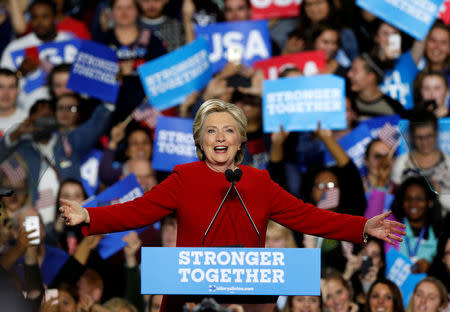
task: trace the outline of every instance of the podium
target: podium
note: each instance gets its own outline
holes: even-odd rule
[[[213,297],[217,301],[223,303],[229,302],[238,303],[265,303],[276,302],[278,295],[320,295],[320,249],[310,249],[288,248],[277,249],[271,248],[191,248],[177,247],[173,248],[155,247],[142,247],[141,252],[141,294],[183,295],[190,299],[186,301],[198,302],[203,297]]]

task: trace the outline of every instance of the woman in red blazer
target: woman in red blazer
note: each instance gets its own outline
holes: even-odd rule
[[[171,213],[176,212],[178,226],[177,247],[201,247],[205,232],[230,185],[224,174],[226,170],[241,170],[242,176],[236,186],[261,236],[263,247],[268,220],[271,219],[294,230],[308,234],[357,243],[363,243],[363,237],[370,235],[391,243],[403,240],[398,235],[405,235],[402,224],[385,219],[390,213],[382,214],[368,220],[363,217],[340,214],[318,208],[302,201],[291,195],[270,179],[267,171],[241,165],[247,139],[246,134],[247,121],[242,110],[235,105],[214,99],[203,103],[194,119],[193,132],[197,155],[200,161],[176,166],[170,176],[142,196],[130,202],[103,207],[85,208],[72,201],[64,201],[60,210],[68,225],[84,224],[83,231],[86,235],[121,231],[138,228],[151,224]],[[205,241],[203,246],[225,246],[240,245],[246,247],[259,247],[259,239],[237,197],[233,191],[216,219]]]

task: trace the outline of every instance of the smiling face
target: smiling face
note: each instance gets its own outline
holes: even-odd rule
[[[387,285],[382,283],[379,283],[374,286],[370,295],[369,300],[370,312],[393,312],[394,304],[393,294],[390,289]]]
[[[330,311],[331,312],[345,312],[349,311],[350,303],[350,293],[340,281],[336,279],[331,279],[326,281],[325,290],[326,296],[325,300],[325,304]]]
[[[438,67],[442,67],[450,52],[450,32],[444,29],[440,28],[433,28],[430,32],[426,40],[425,49],[425,53],[427,60],[430,64],[434,70],[443,69]]]
[[[321,311],[320,306],[320,297],[316,296],[294,296],[292,299],[292,312],[319,312]]]
[[[422,220],[426,217],[428,206],[431,202],[428,201],[426,195],[425,191],[420,185],[412,184],[406,189],[403,201],[403,207],[405,215],[409,221],[418,221]]]
[[[337,30],[333,30],[329,29],[331,30],[326,30],[321,33],[317,38],[314,43],[315,49],[324,51],[326,55],[326,60],[329,61],[333,59],[337,52],[339,47],[339,34]]]
[[[427,281],[423,281],[425,282],[420,283],[413,295],[413,312],[436,312],[440,311],[441,299],[440,295],[439,290],[434,283]]]
[[[201,131],[201,147],[204,153],[206,160],[206,164],[212,169],[216,171],[223,172],[228,169],[234,169],[235,165],[235,160],[236,153],[240,150],[241,142],[238,130],[238,124],[231,114],[224,112],[214,112],[207,116]]]
[[[141,130],[136,130],[129,135],[128,140],[128,144],[126,154],[130,159],[137,159],[146,160],[150,159],[152,151],[151,139],[145,131]]]
[[[415,150],[421,154],[428,155],[435,151],[437,142],[437,133],[432,125],[423,124],[415,128],[414,132],[412,134],[413,141]]]

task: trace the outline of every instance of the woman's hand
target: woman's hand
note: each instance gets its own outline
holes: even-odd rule
[[[121,122],[114,126],[111,131],[110,136],[111,137],[108,146],[109,149],[113,150],[117,149],[117,147],[119,143],[125,136],[125,129],[127,125],[126,123],[122,122]]]
[[[59,199],[62,205],[59,209],[64,220],[66,225],[73,226],[77,225],[84,222],[89,224],[90,220],[89,214],[86,209],[81,206],[78,202],[64,199]]]
[[[423,259],[416,260],[418,261],[411,267],[412,273],[426,273],[428,270],[431,264],[425,259],[421,258]]]
[[[404,224],[394,221],[385,219],[393,212],[390,211],[385,213],[378,215],[372,218],[367,221],[364,227],[364,233],[367,234],[394,245],[396,243],[393,241],[402,242],[404,239],[394,234],[398,234],[403,236],[407,234],[401,229],[407,228]]]

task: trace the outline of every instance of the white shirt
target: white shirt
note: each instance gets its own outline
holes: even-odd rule
[[[1,117],[0,115],[0,132],[4,134],[10,127],[23,121],[27,117],[27,113],[23,110],[19,108],[16,108],[14,113],[11,115],[7,117]]]

